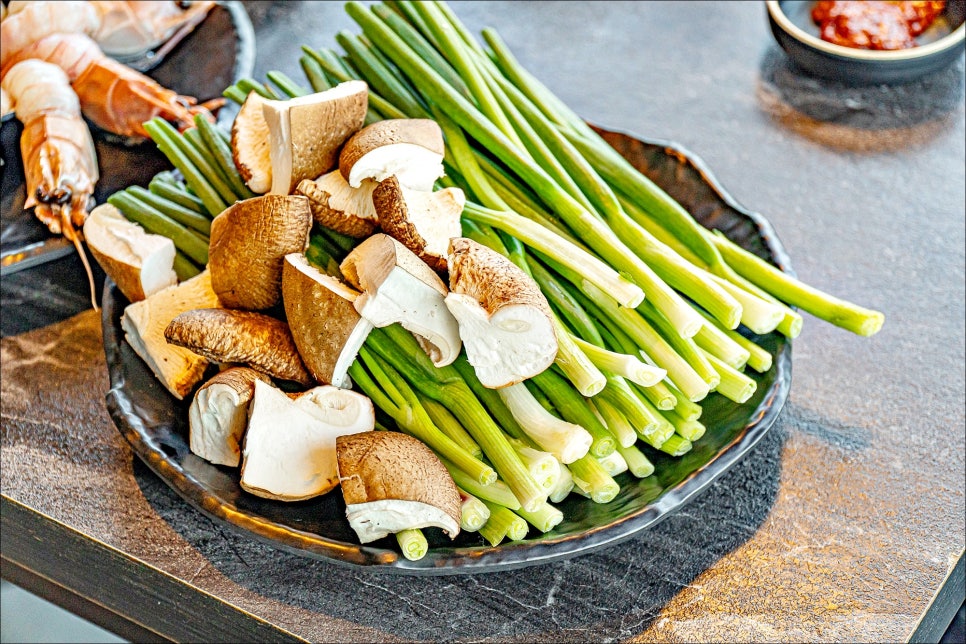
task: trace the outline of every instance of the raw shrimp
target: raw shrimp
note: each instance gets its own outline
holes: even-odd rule
[[[101,24],[101,18],[95,7],[85,0],[66,0],[62,2],[42,1],[32,2],[12,2],[8,7],[8,14],[0,23],[0,67],[6,67],[10,58],[36,41],[52,33],[95,33]]]
[[[24,127],[20,142],[26,185],[25,208],[34,207],[34,214],[55,234],[62,234],[76,246],[91,284],[92,302],[97,309],[93,278],[81,241],[81,231],[93,198],[94,187],[99,177],[95,148],[90,132],[81,114],[79,102],[64,71],[55,65],[37,60],[26,60],[13,66],[4,77],[1,86],[16,104],[16,115]]]
[[[199,106],[196,98],[180,95],[162,86],[152,79],[105,55],[90,37],[77,33],[55,33],[40,39],[10,57],[7,66],[26,59],[37,59],[55,64],[65,71],[79,99],[84,115],[98,126],[113,133],[128,137],[148,137],[141,124],[157,116],[176,124],[182,130],[192,127],[194,114],[204,114],[213,120],[209,108],[214,109],[224,104],[224,100],[219,98]],[[5,76],[7,67],[2,67],[0,74]]]
[[[91,0],[90,4],[100,13],[101,26],[92,36],[106,55],[120,59],[128,59],[139,56],[159,46],[167,40],[179,29],[192,29],[203,20],[215,5],[213,1],[192,2],[186,9],[182,9],[176,1],[155,1],[151,2],[104,0]]]

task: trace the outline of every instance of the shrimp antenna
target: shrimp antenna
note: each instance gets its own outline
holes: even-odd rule
[[[71,211],[70,204],[66,204],[60,208],[62,223],[62,227],[64,236],[73,243],[77,251],[88,278],[92,306],[95,311],[100,310],[96,300],[96,287],[92,271],[87,256],[86,252],[83,247],[81,237],[74,227],[71,220]]]

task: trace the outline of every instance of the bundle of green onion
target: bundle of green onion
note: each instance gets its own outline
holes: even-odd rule
[[[370,89],[367,123],[390,118],[430,118],[440,123],[446,142],[444,185],[460,187],[467,195],[462,234],[508,257],[535,280],[551,305],[560,348],[554,367],[522,383],[499,390],[483,388],[464,356],[448,367],[436,368],[412,336],[397,325],[372,331],[349,373],[356,387],[369,396],[380,411],[380,427],[404,430],[436,450],[463,494],[463,530],[478,531],[490,544],[525,538],[530,525],[546,533],[564,518],[556,504],[573,491],[598,503],[611,502],[621,489],[614,477],[624,472],[641,479],[655,472],[649,453],[684,454],[705,433],[700,402],[714,392],[740,405],[754,394],[756,382],[745,370],[769,371],[772,355],[737,329],[796,337],[803,322],[797,308],[861,335],[872,335],[882,326],[883,314],[845,302],[805,285],[715,232],[703,228],[676,202],[631,165],[519,64],[493,30],[484,30],[480,44],[444,3],[397,1],[366,6],[350,1],[345,8],[363,34],[339,33],[336,40],[345,53],[303,46],[300,60],[309,88],[276,71],[263,83],[246,78],[225,90],[225,96],[241,104],[252,90],[268,98],[283,99],[325,90],[352,78],[365,81]],[[232,200],[251,196],[231,165],[226,138],[204,125],[182,137],[155,120],[149,133],[187,181],[176,187],[156,178],[148,193],[213,216]],[[333,275],[356,241],[317,225],[307,255],[311,263]],[[131,188],[111,198],[127,214],[130,199],[157,205]],[[426,552],[418,531],[397,535],[405,551]],[[199,266],[205,263],[176,240],[179,250]]]

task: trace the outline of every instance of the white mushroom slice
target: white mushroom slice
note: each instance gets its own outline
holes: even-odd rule
[[[295,404],[329,426],[339,429],[344,434],[351,434],[373,430],[375,421],[373,404],[368,397],[359,393],[329,385],[321,385],[299,394],[295,399]]]
[[[466,238],[452,239],[449,260],[450,293],[445,297],[445,304],[457,320],[468,360],[483,385],[490,388],[500,388],[520,382],[542,372],[554,362],[558,347],[549,304],[536,283],[525,273],[502,255]]]
[[[447,269],[446,258],[450,239],[462,236],[460,218],[466,199],[462,190],[454,187],[432,192],[417,191],[403,187],[395,177],[388,177],[373,190],[372,197],[382,230],[406,246],[436,271],[442,272]]]
[[[369,431],[374,423],[372,408],[351,401],[345,405],[333,407],[332,415],[337,422],[331,423],[324,419],[321,409],[310,398],[300,404],[272,385],[257,381],[250,409],[248,428],[245,435],[240,487],[257,496],[288,501],[302,500],[324,494],[339,484],[336,439],[352,431]],[[346,413],[350,416],[357,414],[356,418],[345,418]]]
[[[294,341],[309,371],[318,382],[344,388],[350,386],[347,372],[373,325],[359,315],[353,304],[359,293],[335,278],[324,274],[309,264],[303,253],[294,253],[285,257],[282,275],[282,290],[284,307]]]
[[[271,383],[268,377],[248,367],[231,367],[215,375],[198,389],[189,408],[189,447],[192,453],[214,464],[236,467],[240,464],[241,452],[240,444],[247,425],[249,404],[254,392],[255,380]]]
[[[436,180],[443,176],[444,143],[441,129],[436,122],[428,119],[388,119],[370,124],[360,130],[347,140],[340,154],[339,169],[351,187],[360,187],[366,178],[381,182],[394,174],[403,186],[420,191],[432,191]]]
[[[416,336],[423,348],[437,367],[451,364],[459,354],[462,345],[457,321],[445,306],[444,299],[449,290],[439,276],[413,253],[399,242],[385,234],[376,234],[360,244],[347,255],[340,267],[347,282],[363,292],[356,298],[354,305],[359,314],[374,326],[381,328],[397,322]]]
[[[308,198],[311,211],[315,222],[343,234],[358,238],[365,238],[373,233],[378,223],[378,217],[372,201],[372,192],[377,184],[370,180],[365,180],[360,187],[352,189],[338,170],[334,170],[314,180],[305,179],[299,182],[295,192]]]
[[[165,330],[173,318],[185,311],[203,307],[219,307],[220,303],[211,286],[210,274],[206,271],[175,286],[171,286],[125,308],[121,321],[126,340],[168,390],[179,400],[183,399],[202,378],[209,361],[189,349],[169,344],[165,337]]]
[[[339,150],[348,138],[362,128],[368,107],[368,85],[362,81],[352,79],[327,90],[287,100],[266,100],[263,104],[263,114],[269,130],[270,151],[273,194],[289,195],[302,179],[313,179],[333,169],[337,165]]]
[[[459,533],[461,497],[452,478],[437,456],[424,444],[415,438],[397,432],[373,431],[336,438],[336,447],[340,479],[348,521],[363,544],[402,530],[435,526],[443,529],[452,539]]]
[[[107,275],[111,277],[128,300],[135,302],[176,283],[177,277],[173,269],[175,247],[171,239],[161,235],[149,234],[140,226],[129,220],[113,205],[105,203],[93,209],[84,224],[84,236],[91,253]]]

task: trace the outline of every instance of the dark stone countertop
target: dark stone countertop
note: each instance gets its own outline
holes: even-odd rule
[[[964,548],[966,450],[964,383],[964,265],[966,194],[963,58],[949,69],[911,85],[851,89],[802,77],[770,38],[763,2],[639,3],[459,2],[452,9],[475,31],[493,25],[525,65],[578,113],[595,124],[652,138],[674,140],[701,157],[737,201],[769,218],[790,256],[797,275],[809,284],[887,314],[885,327],[873,338],[861,338],[808,316],[794,347],[792,391],[778,422],[752,453],[680,511],[641,535],[613,547],[563,562],[501,573],[429,578],[377,575],[295,556],[230,531],[190,508],[133,455],[102,406],[107,383],[97,314],[86,309],[86,283],[73,257],[2,279],[2,451],[0,487],[4,496],[295,635],[314,641],[508,640],[527,641],[897,641],[909,638]],[[247,3],[257,34],[256,78],[275,68],[299,78],[298,45],[333,46],[338,29],[358,31],[338,3]],[[67,320],[23,335],[12,335],[42,321]],[[188,621],[205,622],[205,614],[192,614],[189,597],[182,608]]]

